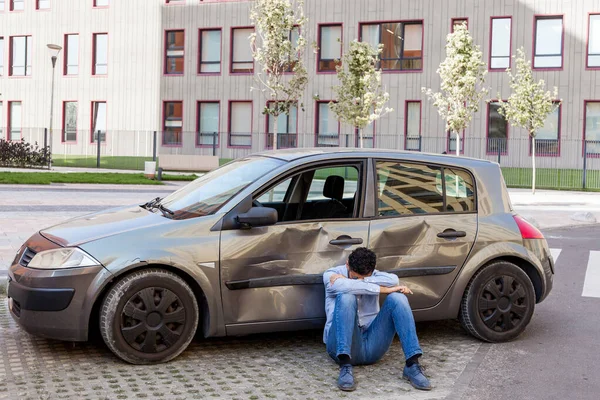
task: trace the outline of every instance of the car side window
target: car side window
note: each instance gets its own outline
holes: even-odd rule
[[[446,194],[445,195],[447,212],[466,212],[475,211],[475,200],[473,180],[470,174],[465,171],[451,168],[452,167],[444,167],[444,173]],[[440,177],[440,184],[441,182],[441,175]]]
[[[262,204],[277,203],[283,203],[285,199],[286,193],[288,192],[292,179],[290,178],[273,187],[263,194],[258,198],[256,200]]]
[[[393,216],[438,213],[444,211],[444,201],[443,194],[438,189],[436,183],[437,178],[441,171],[441,167],[391,161],[379,161],[376,166],[377,172],[379,201],[378,206],[378,216]]]

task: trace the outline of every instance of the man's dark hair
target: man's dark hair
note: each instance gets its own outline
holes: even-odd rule
[[[361,247],[354,250],[350,255],[348,259],[349,268],[354,272],[362,276],[369,275],[374,271],[376,264],[376,256],[374,252],[364,247]]]

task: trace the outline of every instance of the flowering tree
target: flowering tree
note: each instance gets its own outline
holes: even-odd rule
[[[302,29],[307,21],[304,15],[304,0],[255,0],[250,12],[250,18],[255,25],[256,31],[250,36],[253,58],[261,67],[256,76],[256,80],[262,87],[261,91],[266,94],[269,102],[262,112],[271,116],[274,120],[273,149],[277,149],[278,127],[277,128],[278,117],[282,114],[288,115],[291,107],[296,106],[308,82],[308,75],[302,59],[306,43]],[[291,72],[289,76],[284,75]]]
[[[337,76],[341,84],[332,88],[337,100],[328,105],[337,116],[339,120],[359,130],[360,147],[363,148],[363,129],[386,113],[393,111],[393,109],[385,107],[390,95],[381,88],[381,70],[376,68],[379,54],[384,50],[381,44],[376,50],[368,43],[355,40],[350,43],[350,51],[343,56],[342,64],[336,66]]]
[[[483,86],[487,72],[486,65],[482,59],[482,53],[479,46],[475,45],[465,23],[454,27],[454,32],[447,36],[446,51],[446,58],[440,65],[437,71],[441,79],[441,91],[436,93],[432,89],[422,88],[423,91],[438,109],[438,113],[446,123],[445,130],[456,134],[456,154],[460,155],[460,132],[464,130],[472,120],[473,114],[479,110],[479,103],[487,93],[487,89]]]
[[[513,56],[516,61],[516,73],[513,74],[510,69],[506,69],[510,79],[510,85],[512,93],[506,102],[500,101],[499,113],[507,119],[510,124],[527,130],[532,142],[532,165],[533,169],[532,184],[532,193],[535,194],[536,171],[535,158],[536,143],[535,145],[536,130],[543,127],[548,116],[555,111],[560,104],[560,100],[556,105],[554,102],[558,95],[558,90],[555,86],[553,92],[545,91],[545,82],[542,80],[534,82],[532,73],[531,62],[526,59],[525,49],[521,48],[517,50],[517,57]],[[502,98],[499,94],[497,98]]]

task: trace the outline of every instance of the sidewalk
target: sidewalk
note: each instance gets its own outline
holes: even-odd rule
[[[132,174],[141,174],[145,172],[142,170],[125,170],[117,169],[95,168],[64,167],[58,167],[54,166],[50,169],[17,168],[10,168],[0,167],[0,172],[14,172],[37,173],[46,173],[50,172],[65,173],[109,173]],[[173,172],[169,171],[168,175],[190,175],[195,173],[189,172]],[[196,173],[199,176],[203,174]]]

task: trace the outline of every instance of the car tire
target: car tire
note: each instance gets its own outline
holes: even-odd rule
[[[510,341],[522,333],[530,321],[534,311],[536,298],[533,285],[527,274],[515,264],[505,261],[497,261],[486,266],[476,273],[466,288],[461,304],[459,320],[464,329],[474,336],[484,341],[491,342],[499,342]]]
[[[149,364],[166,362],[176,357],[185,350],[195,335],[199,319],[199,309],[194,293],[186,282],[176,274],[160,269],[147,269],[132,273],[119,280],[106,294],[100,309],[100,331],[104,341],[111,351],[121,359],[132,364]]]

